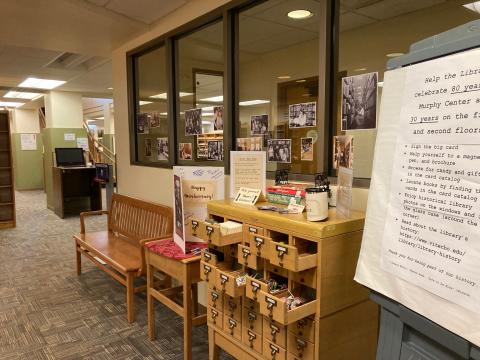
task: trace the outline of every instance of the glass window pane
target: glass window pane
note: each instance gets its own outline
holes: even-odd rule
[[[267,170],[287,169],[292,173],[312,174],[317,172],[317,155],[316,148],[318,126],[323,126],[323,119],[317,119],[319,55],[319,21],[320,5],[318,0],[305,0],[270,0],[239,12],[239,122],[237,126],[237,150],[259,149],[267,151]],[[291,17],[296,14],[291,12],[299,9],[307,10],[300,19]]]
[[[168,147],[169,137],[169,130],[167,108],[167,95],[166,64],[165,47],[163,46],[149,52],[134,58],[135,70],[135,79],[137,86],[136,106],[137,110],[136,119],[136,134],[137,138],[136,159],[138,162],[162,164],[168,165],[169,161]]]
[[[370,119],[379,114],[384,72],[389,59],[407,53],[411,44],[474,20],[479,20],[479,14],[464,7],[461,3],[453,1],[411,0],[383,0],[372,3],[367,1],[359,1],[345,2],[340,9],[339,61],[338,65],[336,135],[353,135],[354,159],[354,176],[358,178],[371,178],[374,149],[376,138],[376,129],[364,129],[375,122]],[[373,86],[378,72],[378,100],[372,101],[377,90]]]
[[[224,64],[223,41],[223,21],[218,21],[177,40],[178,56],[178,89],[177,98],[179,105],[177,128],[178,163],[186,165],[198,164],[222,166],[224,157],[223,138],[223,124],[224,120],[223,113],[223,74]]]

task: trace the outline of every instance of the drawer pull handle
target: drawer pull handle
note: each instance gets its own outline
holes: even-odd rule
[[[206,261],[210,261],[212,258],[210,253],[206,252],[204,252],[204,257]]]
[[[272,324],[270,324],[271,332],[271,334],[274,338],[278,332],[279,334],[280,329],[276,326]]]
[[[207,226],[206,229],[206,231],[209,241],[211,241],[211,236],[214,230],[214,228],[210,226]]]
[[[215,302],[218,300],[219,296],[217,293],[213,292],[211,294],[212,301]]]
[[[249,330],[248,334],[249,336],[249,341],[252,347],[253,343],[253,339],[254,341],[256,338],[256,336],[253,332],[252,334]]]
[[[198,222],[193,220],[192,219],[191,224],[192,229],[195,233],[195,229],[196,230],[198,226]]]
[[[298,338],[296,338],[297,347],[297,351],[301,352],[305,349],[307,345],[305,341]]]
[[[257,229],[253,227],[249,227],[249,232],[252,233],[256,234],[257,233]]]
[[[248,313],[248,317],[249,323],[252,323],[257,320],[257,315],[255,313],[249,312]]]
[[[224,286],[228,281],[228,277],[225,275],[221,275],[221,285]]]
[[[237,307],[237,306],[236,302],[235,302],[231,300],[229,300],[229,308],[230,312],[234,312]]]
[[[252,281],[251,284],[252,288],[252,292],[254,293],[258,293],[256,292],[260,289],[260,285],[257,283]]]
[[[242,249],[243,254],[243,258],[245,259],[249,258],[247,257],[251,255],[251,254],[249,250],[244,248],[245,249]]]
[[[276,358],[276,354],[278,354],[280,349],[275,346],[271,344],[270,345],[272,359],[275,359]]]
[[[305,320],[301,319],[303,320],[299,320],[297,323],[297,327],[298,329],[302,329],[304,328],[306,324]]]
[[[260,248],[264,243],[264,239],[257,237],[255,237],[254,240],[257,248]]]
[[[278,252],[278,256],[281,260],[284,256],[284,255],[288,254],[288,249],[282,246],[277,245],[276,248],[277,254]]]

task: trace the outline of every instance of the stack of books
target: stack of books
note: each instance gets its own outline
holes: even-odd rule
[[[267,192],[266,197],[269,202],[278,204],[289,205],[292,201],[297,204],[303,204],[305,197],[305,188],[313,186],[310,184],[290,183],[283,185],[275,185],[267,187]]]

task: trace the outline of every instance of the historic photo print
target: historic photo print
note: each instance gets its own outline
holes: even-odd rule
[[[179,156],[180,160],[192,160],[192,143],[180,143],[179,146]]]
[[[258,137],[244,138],[237,138],[237,151],[261,151],[262,149],[262,141],[263,141],[262,137]]]
[[[262,115],[255,115],[251,116],[251,135],[263,135],[267,133],[268,129],[268,117],[267,113]]]
[[[185,134],[186,136],[203,134],[202,133],[202,109],[193,109],[189,110],[185,110]]]
[[[207,159],[210,160],[216,160],[218,161],[223,160],[223,140],[209,140],[208,143],[208,154]]]
[[[223,106],[213,107],[214,113],[214,131],[223,130],[223,114],[224,108]]]
[[[349,130],[370,129],[375,129],[377,120],[377,100],[378,78],[378,73],[375,72],[342,78],[342,122],[341,131]]]
[[[353,145],[353,136],[334,136],[333,167],[335,169],[342,167],[352,169],[353,167],[354,148]]]
[[[301,160],[304,161],[313,161],[313,138],[309,137],[305,137],[307,138],[301,138]]]
[[[267,156],[269,162],[291,163],[291,139],[272,139],[268,141]]]
[[[167,136],[163,138],[157,138],[157,160],[162,161],[168,161],[169,151],[168,140]]]
[[[309,102],[307,103],[302,103],[289,105],[289,128],[295,128],[316,127],[316,102]]]

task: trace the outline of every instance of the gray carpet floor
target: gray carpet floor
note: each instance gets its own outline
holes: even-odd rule
[[[126,319],[125,291],[123,287],[88,261],[83,260],[83,274],[78,278],[75,272],[75,258],[74,243],[71,235],[79,231],[79,217],[60,219],[52,212],[46,209],[46,200],[43,191],[16,192],[17,208],[17,229],[0,230],[0,360],[23,359],[27,360],[66,359],[153,359],[178,360],[183,359],[183,320],[161,304],[156,304],[157,341],[151,342],[147,336],[146,305],[145,293],[136,295],[136,323],[129,325]],[[193,359],[198,360],[208,359],[208,340],[206,325],[193,329]],[[88,221],[87,229],[105,229],[106,217],[95,217]],[[228,357],[223,353],[222,358]]]

